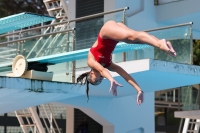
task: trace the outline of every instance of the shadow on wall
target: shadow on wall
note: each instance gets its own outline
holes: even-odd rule
[[[128,133],[144,133],[144,129],[141,127],[142,128],[138,128],[127,132]]]

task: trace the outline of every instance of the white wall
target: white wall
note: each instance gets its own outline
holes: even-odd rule
[[[68,16],[69,20],[74,20],[76,17],[76,0],[68,0]],[[72,27],[76,27],[73,25],[76,23],[73,22],[73,24],[72,22],[70,26]]]
[[[156,9],[157,12],[156,19],[158,21],[170,20],[171,19],[176,18],[187,15],[192,14],[196,12],[199,12],[200,10],[200,1],[198,0],[182,0],[182,1],[170,3],[171,4],[165,4],[157,6]],[[169,9],[170,7],[170,11]]]
[[[135,30],[144,30],[151,29],[159,26],[158,25],[155,21],[156,19],[156,12],[154,4],[154,0],[116,0],[116,9],[129,6],[129,10],[127,11],[128,19],[128,27],[129,27]]]

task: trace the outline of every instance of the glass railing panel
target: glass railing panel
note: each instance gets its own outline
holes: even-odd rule
[[[53,65],[49,65],[48,67],[48,71],[46,72],[53,72],[54,74],[53,73],[53,77],[52,81],[67,82],[72,82],[72,74],[73,76],[72,71],[72,62],[66,62],[57,64]]]
[[[16,55],[19,54],[23,55],[28,59],[45,56],[51,55],[68,52],[68,51],[72,51],[73,47],[73,36],[74,36],[72,32],[64,32],[66,33],[62,33],[51,35],[41,37],[30,39],[24,41],[12,43],[5,44],[1,45],[0,50],[0,59],[1,63],[0,68],[0,75],[2,76],[6,76],[6,74],[11,72],[12,71],[11,64],[12,66],[12,62]]]
[[[65,30],[69,29],[68,28],[68,24],[66,21],[66,23],[59,25],[55,25],[49,26],[45,25],[45,27],[41,28],[41,26],[37,27],[29,28],[25,28],[21,30],[19,30],[12,32],[7,33],[9,34],[4,34],[0,35],[0,43],[5,42],[12,41],[25,38],[30,37],[32,37],[45,34],[57,32]]]
[[[12,41],[29,37],[31,37],[30,34],[27,34],[27,37],[24,31],[23,33],[25,34],[23,36],[15,35],[2,36],[1,35],[0,40],[2,44],[0,44],[0,59],[1,63],[11,62],[10,61],[10,59],[13,59],[17,54],[21,54],[26,56],[28,58],[32,58],[37,57],[54,54],[61,53],[72,50],[72,41],[73,41],[72,37],[72,33],[68,32],[61,33],[34,38],[27,39],[22,41],[8,43],[11,41]],[[33,36],[38,35],[43,35],[38,33],[32,34]],[[33,31],[30,32],[34,32],[34,29]],[[55,32],[58,30],[54,31]]]
[[[149,32],[149,34],[153,35],[160,39],[166,38],[165,39],[170,41],[172,43],[173,47],[177,53],[177,55],[175,58],[171,56],[167,55],[167,53],[163,52],[156,48],[155,47],[154,59],[169,61],[174,62],[181,63],[185,63],[190,64],[192,63],[191,56],[192,53],[190,52],[192,51],[191,48],[192,48],[190,43],[191,41],[190,25],[186,26],[184,26],[171,28],[162,30],[155,31],[153,32]]]
[[[112,57],[112,61],[116,63],[118,62],[122,62],[123,60],[123,54],[121,53],[115,53],[117,54],[113,54]]]
[[[12,64],[13,59],[17,54],[18,50],[17,49],[18,45],[12,44],[8,44],[10,45],[4,44],[6,45],[1,45],[0,48],[0,63],[1,61],[0,66],[0,76],[6,76],[6,74],[11,72],[12,70],[11,64]]]
[[[165,90],[157,91],[155,93],[155,101],[158,103],[172,103],[177,106],[180,110],[186,111],[191,110],[199,110],[200,108],[199,99],[199,85],[193,85],[191,86],[186,86],[178,88]]]
[[[138,50],[137,50],[126,52],[125,51],[126,55],[126,61],[137,60],[150,58],[153,59],[154,57],[154,48],[152,47],[148,47],[150,48],[146,48]]]
[[[12,67],[10,66],[11,67],[5,66],[1,66],[0,64],[0,76],[5,76],[9,73],[12,73]],[[12,63],[11,61],[10,64]]]
[[[166,102],[170,102],[173,103],[171,102],[178,103],[178,93],[179,93],[178,89],[167,89],[169,90],[156,91],[155,94],[155,100],[158,101]]]
[[[110,20],[114,20],[118,22],[121,22],[123,19],[123,13],[121,12],[116,12],[118,13],[108,14],[110,15],[100,16],[95,18],[84,20],[78,21],[77,20],[75,24],[76,30],[76,50],[83,49],[91,47],[96,40],[98,35],[101,28],[104,24],[105,23]],[[73,25],[70,26],[73,27]]]
[[[199,110],[199,89],[194,87],[195,86],[188,86],[184,87],[181,87],[181,98],[183,106],[182,105],[182,110]]]
[[[28,40],[20,45],[24,48],[22,49],[21,49],[23,53],[28,59],[32,58],[45,56],[57,54],[62,53],[69,51],[72,51],[73,43],[73,37],[72,33],[60,33],[58,34],[50,35],[42,37],[32,39]]]

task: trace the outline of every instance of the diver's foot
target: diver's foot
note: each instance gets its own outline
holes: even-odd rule
[[[176,56],[176,53],[172,46],[170,42],[165,40],[166,39],[162,39],[161,41],[160,39],[160,47],[159,48],[164,51],[168,53],[168,54],[172,56]]]

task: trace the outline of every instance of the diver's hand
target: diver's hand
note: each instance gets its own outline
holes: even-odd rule
[[[109,82],[111,82],[111,84],[109,92],[113,92],[111,93],[115,96],[117,96],[117,88],[118,86],[122,87],[123,85],[120,84],[114,80]]]
[[[138,91],[137,98],[137,103],[139,106],[142,102],[143,104],[143,91],[139,90],[141,91]]]

